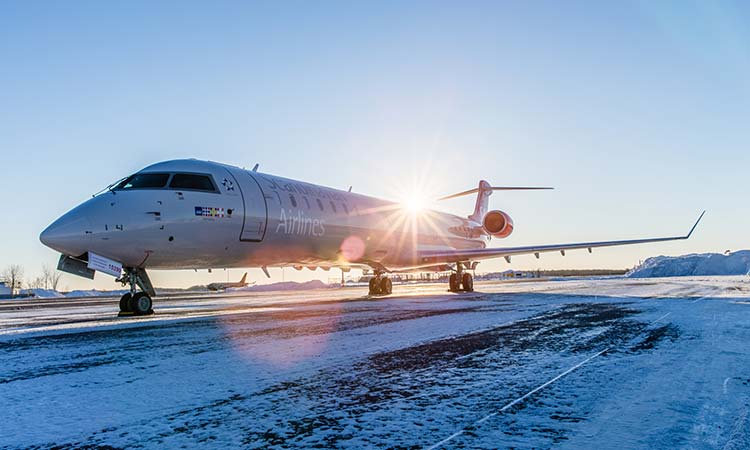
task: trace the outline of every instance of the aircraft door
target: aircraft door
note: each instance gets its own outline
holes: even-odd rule
[[[266,200],[259,183],[249,172],[243,170],[235,172],[235,177],[238,181],[244,204],[244,220],[240,238],[241,241],[253,241],[258,242],[262,241],[265,235],[267,223],[267,209]]]

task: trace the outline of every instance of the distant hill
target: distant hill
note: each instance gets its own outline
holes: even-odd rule
[[[744,275],[750,273],[750,250],[743,250],[724,255],[716,253],[692,254],[675,257],[663,256],[652,257],[647,259],[640,265],[629,272],[627,276],[635,278],[687,276],[702,275]]]

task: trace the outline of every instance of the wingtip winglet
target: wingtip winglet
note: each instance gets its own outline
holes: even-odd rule
[[[686,236],[686,239],[690,237],[698,225],[705,214],[707,210],[703,210],[702,212],[692,227],[689,232]]]

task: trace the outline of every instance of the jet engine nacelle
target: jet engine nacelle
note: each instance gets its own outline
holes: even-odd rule
[[[509,236],[513,230],[513,221],[507,213],[498,210],[489,211],[483,218],[482,225],[485,231],[492,236],[498,238],[504,238]]]

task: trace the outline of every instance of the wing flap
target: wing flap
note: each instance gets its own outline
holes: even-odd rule
[[[508,258],[515,255],[530,254],[557,251],[563,252],[567,250],[596,248],[659,242],[679,240],[684,240],[690,237],[705,213],[704,210],[686,235],[679,236],[624,240],[605,241],[564,244],[558,244],[535,246],[457,250],[430,250],[420,252],[420,262],[424,264],[451,263],[504,257]]]

